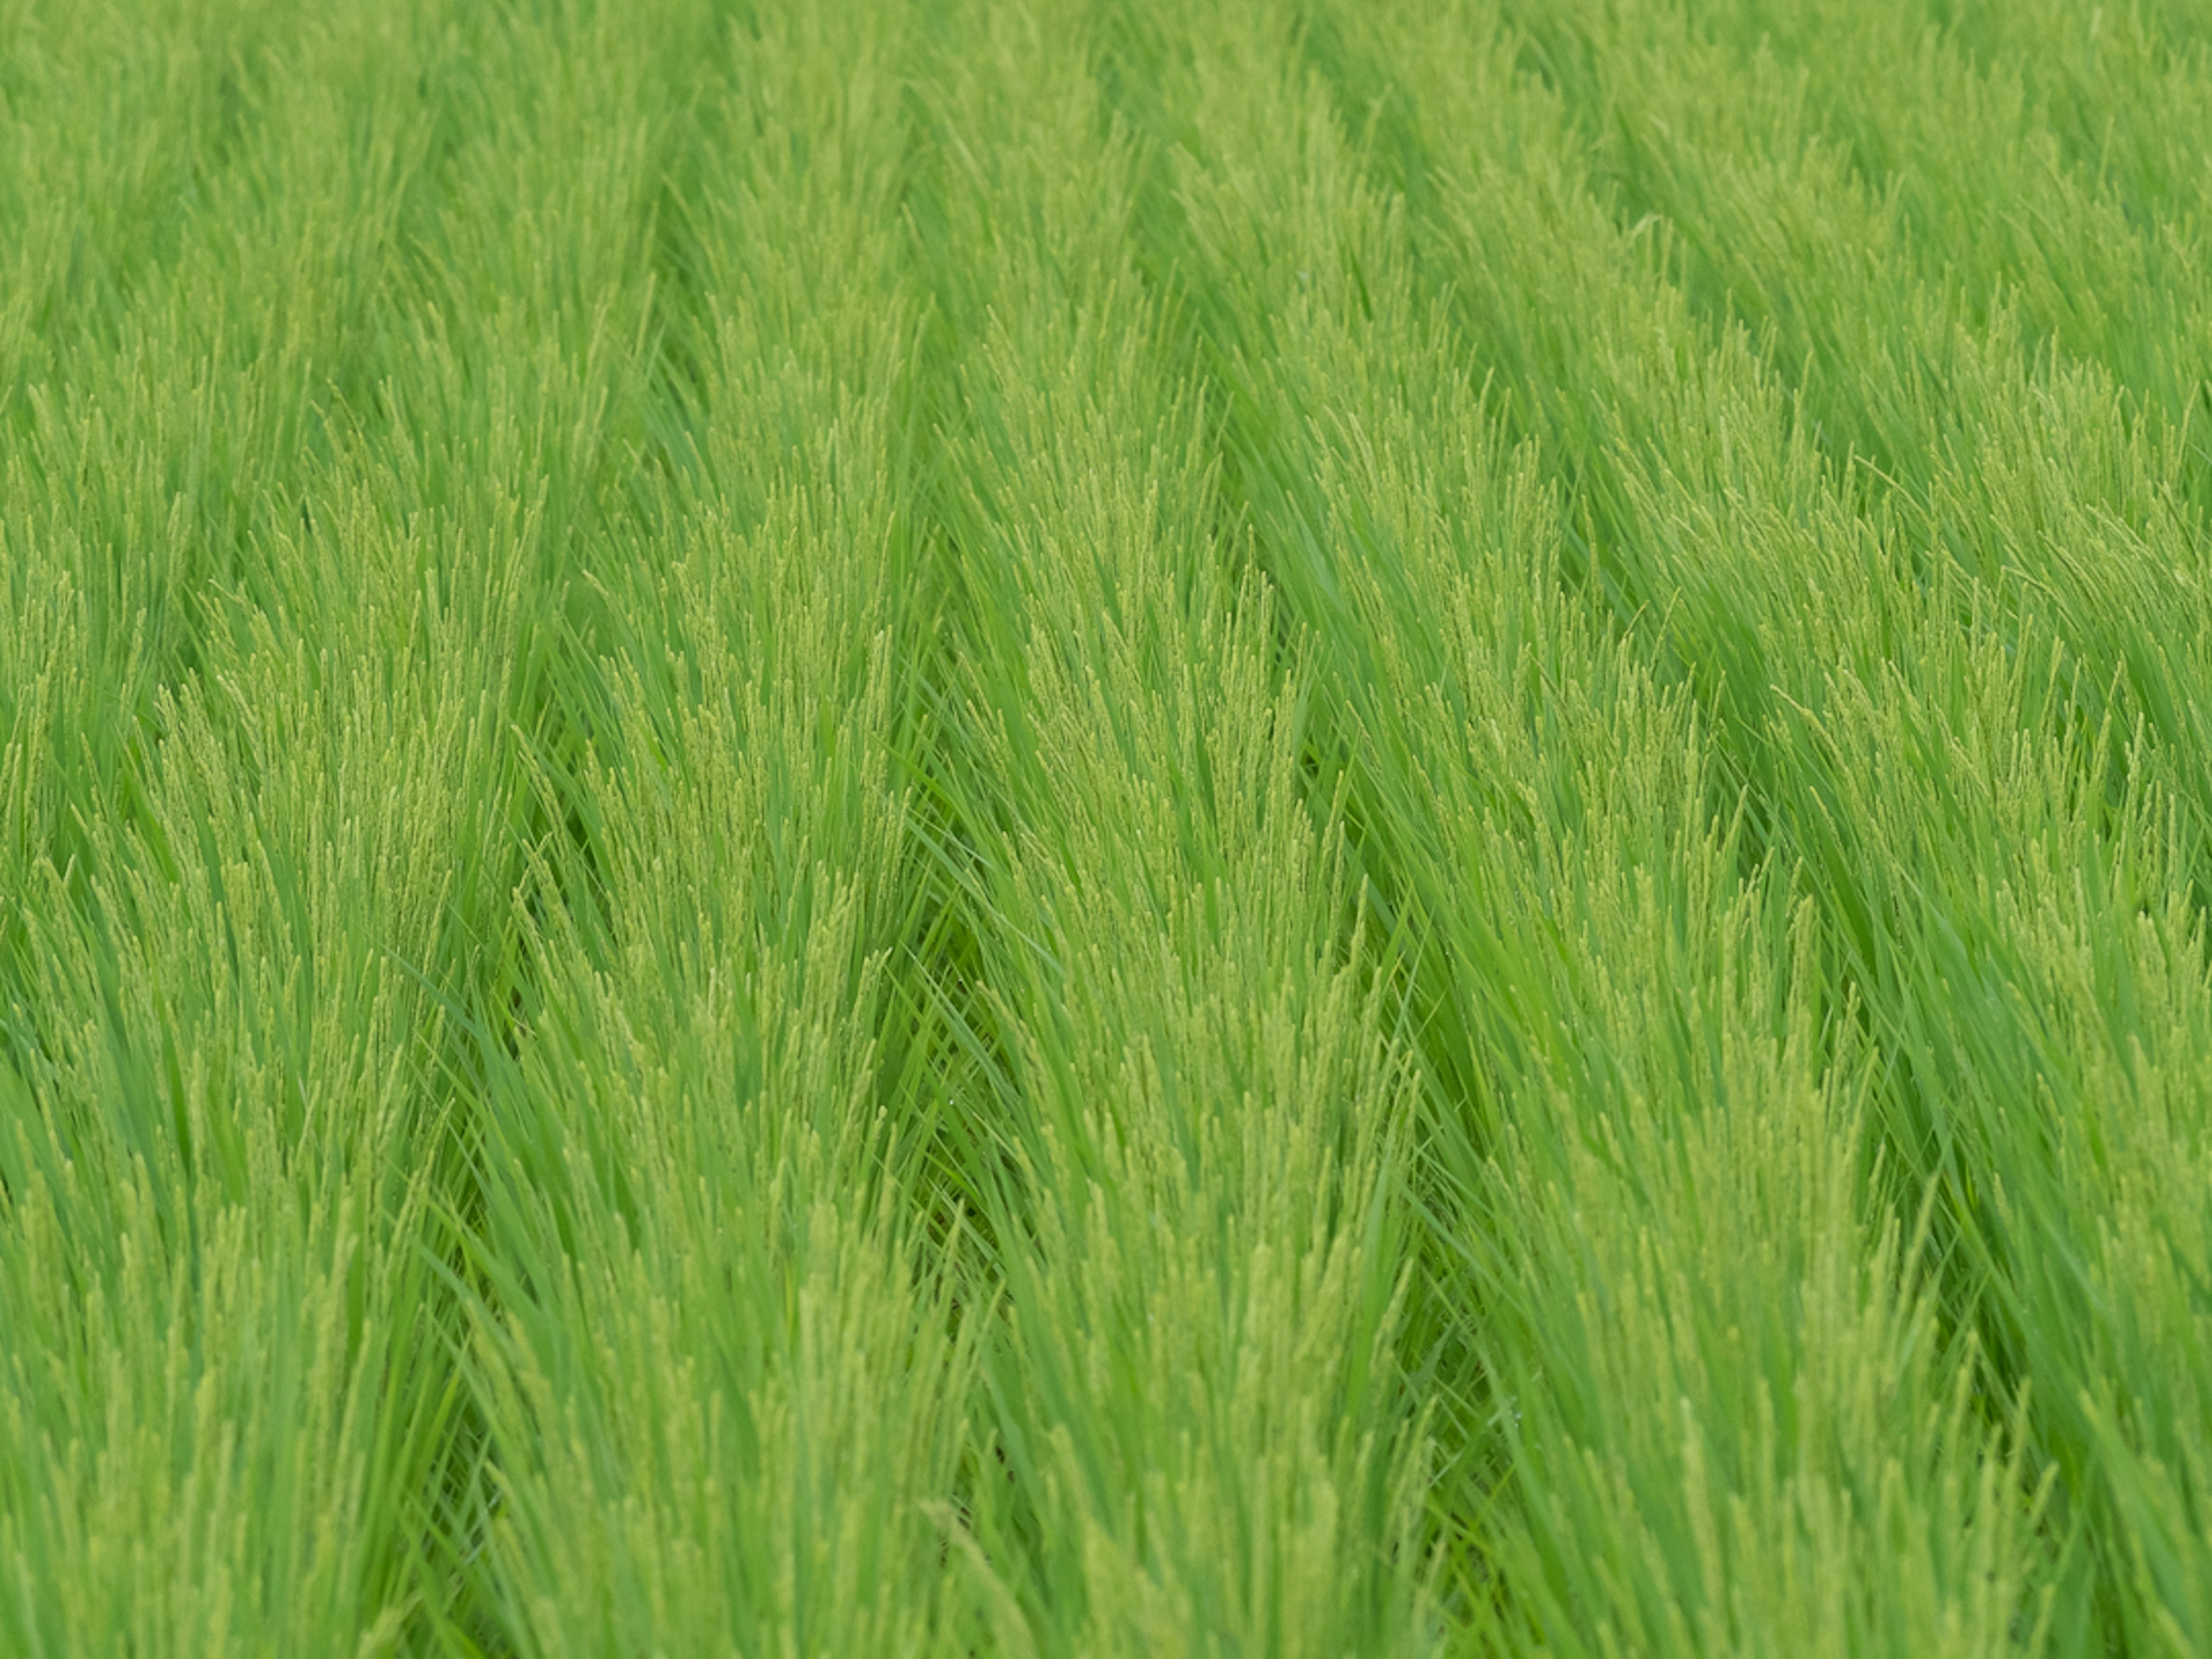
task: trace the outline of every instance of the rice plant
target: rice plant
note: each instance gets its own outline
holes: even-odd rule
[[[2212,1645],[2212,607],[2205,586],[2212,36],[2188,6],[1763,0],[693,3],[16,0],[0,7],[0,1652],[32,1655],[2193,1654]]]

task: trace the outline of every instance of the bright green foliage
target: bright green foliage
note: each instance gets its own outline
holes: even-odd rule
[[[536,776],[550,828],[536,851],[522,941],[533,967],[514,1056],[490,1057],[477,1370],[489,1405],[489,1620],[518,1652],[915,1653],[944,1639],[945,1516],[964,1446],[976,1324],[956,1336],[945,1270],[921,1257],[913,1212],[914,1115],[928,1109],[913,1079],[885,1075],[894,957],[913,933],[915,844],[892,757],[909,744],[911,680],[896,672],[923,649],[913,538],[915,468],[900,450],[920,313],[888,209],[900,143],[891,38],[845,55],[826,20],[724,49],[696,117],[738,167],[672,204],[684,291],[664,348],[688,373],[657,460],[580,550],[605,641],[594,660],[576,659],[561,707],[577,752],[544,744]]]
[[[1033,217],[1001,220],[975,179],[949,171],[942,234],[984,256],[943,299],[962,346],[952,369],[963,421],[948,434],[944,530],[961,580],[954,686],[943,720],[949,793],[974,848],[966,876],[988,1017],[1005,1053],[977,1111],[1006,1145],[1011,1174],[985,1207],[1004,1290],[1003,1336],[987,1355],[992,1423],[1015,1493],[982,1536],[994,1589],[1030,1615],[1021,1650],[1091,1654],[1341,1653],[1413,1642],[1421,1590],[1417,1492],[1425,1461],[1417,1407],[1396,1376],[1401,1234],[1397,1175],[1413,1097],[1349,884],[1341,826],[1314,822],[1299,766],[1311,680],[1294,654],[1280,665],[1266,588],[1234,568],[1202,398],[1172,322],[1129,257],[1143,153],[1098,101],[1081,33],[990,27],[977,69],[946,73],[948,143],[1011,143]]]
[[[0,1],[0,1655],[2181,1654],[2212,1649],[2212,30],[2186,5],[1909,0],[1097,0],[1065,5]]]

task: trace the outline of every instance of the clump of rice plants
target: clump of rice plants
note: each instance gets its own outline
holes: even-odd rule
[[[1634,0],[748,6],[17,3],[0,9],[0,1652],[46,1655],[2177,1654],[2212,1648],[2212,605],[2206,585],[2212,39],[2183,6]]]

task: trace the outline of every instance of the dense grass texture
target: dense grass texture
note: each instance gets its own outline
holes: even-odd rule
[[[0,1],[0,1656],[537,1656],[2202,1655],[2212,1645],[2212,16],[2182,0],[1067,0]]]

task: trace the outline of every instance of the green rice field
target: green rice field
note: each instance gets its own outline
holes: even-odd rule
[[[2198,1655],[2212,1639],[2212,5],[2151,0],[0,0],[0,1655],[13,1659],[1455,1656]]]

